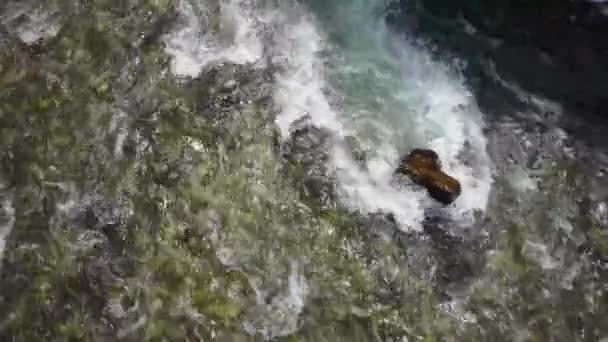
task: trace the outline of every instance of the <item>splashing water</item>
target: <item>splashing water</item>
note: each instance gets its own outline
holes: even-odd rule
[[[174,56],[173,71],[180,76],[197,76],[203,66],[216,61],[229,61],[239,64],[251,63],[261,59],[263,52],[262,42],[257,35],[256,24],[260,23],[254,8],[254,3],[250,1],[231,0],[219,3],[217,8],[207,8],[204,1],[179,1],[178,9],[183,19],[182,28],[172,31],[167,37],[167,52]],[[211,36],[208,31],[213,30],[215,25],[221,26],[221,34]],[[217,20],[216,24],[210,21]]]
[[[231,38],[222,45],[196,36],[204,29],[186,1],[181,6],[189,24],[168,37],[169,52],[175,56],[174,69],[177,74],[196,75],[202,65],[215,60],[228,60],[236,63],[273,61],[283,68],[276,81],[276,96],[282,108],[277,123],[284,135],[288,134],[291,123],[305,115],[310,115],[314,124],[330,130],[340,139],[348,133],[361,139],[370,150],[366,171],[359,168],[342,144],[336,144],[332,150],[331,166],[336,174],[344,201],[361,210],[392,212],[404,229],[419,229],[426,208],[431,204],[426,194],[418,190],[396,188],[392,181],[392,173],[401,157],[411,148],[432,148],[438,153],[447,172],[461,181],[463,195],[455,202],[454,214],[461,216],[486,207],[491,184],[491,164],[486,152],[486,140],[482,133],[483,119],[471,95],[463,85],[460,77],[447,66],[432,60],[428,54],[411,44],[390,35],[372,1],[354,1],[346,5],[330,5],[312,2],[311,6],[318,19],[310,15],[301,5],[285,3],[277,8],[255,8],[251,2],[234,0],[221,3],[221,30],[227,31]],[[270,35],[271,46],[265,47],[261,37]],[[324,25],[329,26],[327,37],[318,29]]]
[[[28,43],[32,38],[14,27],[0,28],[7,49],[0,54],[0,82],[8,82],[0,110],[4,161],[0,184],[0,257],[5,254],[0,295],[0,336],[16,335],[15,341],[90,336],[99,339],[249,340],[296,339],[300,341],[371,340],[489,340],[512,336],[524,340],[601,340],[606,335],[598,318],[605,316],[608,240],[605,174],[608,157],[577,142],[559,121],[569,115],[566,110],[496,76],[491,79],[525,104],[519,113],[508,112],[510,103],[497,106],[498,116],[483,96],[483,114],[462,78],[462,62],[439,59],[428,45],[386,28],[383,1],[259,0],[179,0],[175,2],[141,1],[110,8],[103,2],[61,7],[58,40],[42,36],[33,58],[15,38]],[[463,192],[453,205],[440,208],[422,188],[396,182],[392,174],[399,160],[414,147],[437,150],[445,171],[461,181]],[[319,128],[300,140],[290,136],[306,117]],[[39,16],[41,30],[54,16]],[[36,66],[23,73],[23,65]]]
[[[9,234],[13,228],[15,219],[15,211],[12,204],[9,200],[5,200],[1,202],[0,211],[0,272],[2,267],[2,257],[5,247],[6,239]]]

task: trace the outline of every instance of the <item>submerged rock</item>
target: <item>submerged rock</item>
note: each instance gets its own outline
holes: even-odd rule
[[[29,46],[37,45],[41,45],[52,39],[58,34],[61,25],[58,14],[60,10],[57,5],[49,4],[45,5],[41,5],[36,2],[26,1],[8,1],[0,7],[0,26],[4,26],[6,30],[9,34],[14,35],[23,43]]]
[[[434,151],[426,149],[414,149],[403,159],[395,172],[408,176],[414,183],[426,188],[432,198],[444,204],[450,204],[461,194],[461,186],[459,181],[448,175],[441,170],[441,166],[438,155]]]
[[[438,216],[434,213],[427,212],[423,225],[424,235],[427,239],[420,243],[426,247],[419,247],[429,255],[434,290],[442,301],[449,301],[467,285],[479,272],[485,263],[485,246],[483,234],[473,227],[468,226],[466,231],[458,231],[458,222],[452,219]]]
[[[344,142],[346,146],[348,152],[350,152],[352,158],[360,167],[365,168],[365,165],[368,158],[368,153],[357,138],[358,137],[352,136],[344,136]]]
[[[306,116],[293,123],[290,129],[290,137],[281,147],[283,159],[287,162],[285,170],[296,179],[296,186],[300,191],[305,201],[317,208],[330,207],[335,197],[335,185],[331,178],[327,169],[328,153],[332,142],[330,133],[323,129],[313,125],[309,116]]]

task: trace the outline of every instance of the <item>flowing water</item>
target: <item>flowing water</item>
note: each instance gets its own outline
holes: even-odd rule
[[[314,124],[331,129],[338,136],[354,135],[360,138],[364,148],[369,149],[368,172],[362,172],[338,145],[332,160],[347,202],[365,211],[387,210],[398,217],[404,229],[418,229],[423,217],[424,195],[396,189],[389,181],[400,157],[409,149],[416,147],[431,148],[438,152],[448,171],[459,178],[464,186],[463,196],[457,201],[455,210],[462,214],[485,209],[491,185],[491,163],[486,151],[486,140],[482,132],[484,120],[471,94],[464,86],[460,75],[444,63],[432,60],[429,54],[388,31],[383,18],[383,4],[372,1],[356,1],[346,4],[334,3],[287,4],[282,8],[256,8],[253,3],[231,2],[226,5],[232,25],[236,27],[232,41],[218,49],[204,45],[191,45],[200,29],[198,20],[192,16],[190,25],[169,39],[170,52],[176,55],[174,69],[178,74],[197,75],[201,66],[218,58],[226,58],[236,63],[253,62],[266,57],[286,64],[286,71],[278,75],[277,96],[283,108],[276,122],[285,134],[291,123],[305,115],[310,115]],[[271,35],[269,51],[264,55],[263,29]],[[459,158],[467,146],[472,160]],[[183,11],[193,13],[192,7],[185,7]]]
[[[180,0],[176,1],[134,1],[114,7],[103,0],[84,5],[6,7],[0,17],[9,32],[0,70],[3,168],[0,177],[0,255],[5,254],[0,287],[0,335],[15,340],[239,341],[256,340],[319,341],[599,341],[608,337],[607,287],[608,219],[605,146],[592,145],[567,131],[568,114],[557,103],[530,93],[494,74],[493,81],[514,96],[482,112],[462,70],[463,60],[437,58],[436,48],[422,38],[396,32],[384,22],[389,2],[369,0],[329,1]],[[462,195],[449,207],[440,207],[419,187],[394,182],[393,173],[403,155],[413,148],[430,148],[438,153],[444,170],[462,183]],[[13,42],[19,40],[27,44],[40,39],[50,41],[30,51]],[[302,123],[309,126],[309,139],[294,137]],[[356,157],[349,142],[354,140],[364,159]],[[26,65],[32,73],[14,71]]]

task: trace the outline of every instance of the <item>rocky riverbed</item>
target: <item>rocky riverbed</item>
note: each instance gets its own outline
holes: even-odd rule
[[[131,0],[123,2],[97,1],[6,1],[0,9],[0,341],[506,341],[602,341],[607,338],[608,220],[606,174],[608,159],[599,140],[573,135],[570,127],[588,127],[588,121],[573,119],[565,94],[516,86],[508,79],[499,87],[482,88],[460,63],[446,57],[440,39],[436,50],[414,39],[438,39],[426,31],[408,32],[411,16],[425,22],[425,13],[409,12],[412,3],[354,0],[347,3],[316,1],[180,0]],[[432,162],[407,163],[410,180],[395,182],[395,172],[403,158],[424,148]],[[419,163],[434,175],[431,181],[416,178]],[[432,194],[438,178],[451,190]],[[496,59],[498,82],[506,65]]]

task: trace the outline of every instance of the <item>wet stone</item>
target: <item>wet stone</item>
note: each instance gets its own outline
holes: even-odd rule
[[[304,117],[292,124],[290,136],[288,140],[281,146],[282,156],[287,163],[287,167],[295,178],[305,199],[316,207],[324,207],[330,205],[335,197],[335,186],[327,169],[327,161],[329,157],[330,144],[332,143],[331,134],[325,130],[312,125],[309,117]]]
[[[39,45],[55,37],[59,31],[60,25],[56,15],[58,8],[52,5],[41,6],[36,4],[36,2],[24,1],[8,1],[3,13],[0,16],[0,24],[5,26],[7,32],[16,36],[26,45]],[[4,8],[0,8],[1,13]],[[1,39],[2,33],[0,34]]]
[[[358,139],[354,136],[346,136],[344,139],[346,146],[350,152],[353,159],[354,160],[360,164],[358,165],[364,166],[367,159],[367,153],[365,149],[361,145]]]
[[[446,205],[451,204],[461,193],[461,186],[458,180],[448,175],[441,170],[441,164],[437,153],[431,150],[425,149],[414,149],[402,160],[395,173],[406,175],[416,184],[426,188],[430,196],[439,202]]]

